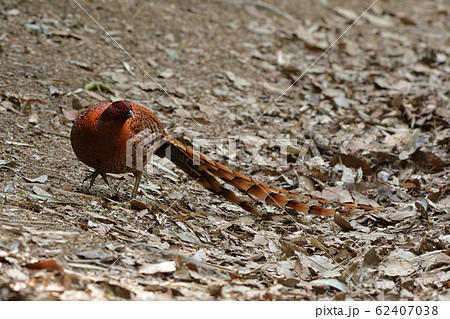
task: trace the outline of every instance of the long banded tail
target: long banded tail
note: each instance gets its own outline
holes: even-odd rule
[[[193,150],[174,139],[167,139],[165,143],[155,153],[161,157],[166,157],[191,177],[197,180],[198,183],[212,192],[238,205],[250,213],[259,215],[260,214],[253,204],[240,198],[231,190],[224,187],[217,179],[218,178],[228,184],[233,186],[244,194],[255,200],[264,201],[268,203],[285,209],[289,208],[299,212],[323,216],[331,216],[337,211],[344,215],[352,215],[362,210],[369,211],[380,209],[380,207],[373,207],[368,205],[358,204],[339,203],[321,199],[313,198],[309,196],[292,193],[282,189],[273,187],[253,179],[234,171],[223,165],[210,159],[206,156]],[[311,205],[289,198],[288,196],[313,200],[323,204],[334,204],[342,207],[339,208],[327,208],[317,205]]]

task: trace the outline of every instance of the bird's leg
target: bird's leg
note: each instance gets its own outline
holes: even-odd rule
[[[108,182],[106,173],[102,172],[100,172],[100,174],[103,179],[108,186],[109,188],[110,186]]]
[[[138,190],[142,175],[143,174],[141,170],[140,172],[138,172],[134,173],[135,177],[135,182],[131,197],[132,199],[136,198]]]
[[[86,180],[90,180],[90,183],[89,188],[92,187],[93,184],[95,180],[98,175],[101,175],[107,185],[110,186],[107,180],[106,172],[105,174],[104,172],[97,170],[95,170],[92,174],[86,177],[83,181],[84,183]]]

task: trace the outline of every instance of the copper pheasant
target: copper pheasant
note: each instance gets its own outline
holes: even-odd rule
[[[335,203],[327,200],[315,199],[309,196],[292,193],[285,190],[273,187],[238,173],[182,144],[168,135],[156,115],[146,108],[126,101],[104,102],[92,106],[80,114],[74,122],[70,136],[72,147],[78,159],[96,170],[84,180],[90,179],[90,187],[98,175],[102,176],[107,184],[106,173],[133,173],[136,178],[131,198],[136,198],[143,170],[148,160],[147,155],[153,153],[161,157],[166,157],[187,174],[205,188],[254,214],[260,214],[251,202],[241,199],[231,190],[225,187],[218,179],[233,186],[244,194],[251,198],[284,208],[289,208],[301,212],[324,216],[329,216],[338,211],[345,215],[349,215],[361,210],[371,210],[378,209],[371,206],[365,205]],[[317,205],[311,205],[292,199],[292,197],[300,197],[314,200],[326,204],[333,203],[345,208],[338,209],[327,208]]]

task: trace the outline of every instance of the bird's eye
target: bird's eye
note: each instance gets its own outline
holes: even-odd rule
[[[114,112],[117,114],[119,114],[123,112],[124,110],[124,106],[121,104],[117,104],[115,105],[114,106]]]
[[[111,105],[111,109],[114,114],[117,115],[124,115],[128,113],[130,111],[131,107],[125,102],[119,101],[121,102],[116,102]]]

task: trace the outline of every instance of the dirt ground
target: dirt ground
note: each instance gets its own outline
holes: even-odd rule
[[[43,1],[0,0],[0,300],[450,300],[449,128],[450,52],[449,9],[447,1],[379,1],[322,56],[320,55],[373,3],[369,1],[163,1],[111,0]],[[133,181],[133,175],[110,175],[110,188],[99,178],[90,190],[82,181],[90,169],[75,158],[69,140],[72,121],[81,110],[100,101],[125,99],[147,107],[157,114],[169,133],[187,145],[199,142],[203,153],[246,175],[271,185],[333,201],[368,204],[384,207],[374,212],[361,212],[348,218],[305,215],[258,203],[263,216],[254,216],[203,189],[168,161],[161,161],[143,179],[137,205],[129,202]],[[275,139],[295,139],[284,154]],[[227,142],[236,141],[236,150],[227,151]],[[317,148],[305,148],[306,141]],[[252,154],[265,160],[264,166]]]

